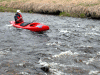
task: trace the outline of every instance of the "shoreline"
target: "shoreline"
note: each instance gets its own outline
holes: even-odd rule
[[[18,2],[12,1],[14,2],[0,2],[0,11],[6,12],[4,11],[14,12],[18,9],[19,9],[24,12],[34,13],[49,14],[63,16],[74,17],[85,18],[100,19],[100,10],[99,5],[100,7],[99,3],[98,5],[94,4],[90,5],[85,6],[87,5],[84,6],[84,4],[82,5],[83,4],[78,5],[80,4],[76,5],[75,4],[71,5],[65,5],[59,4],[45,3],[38,3],[30,2],[26,2],[16,1]]]

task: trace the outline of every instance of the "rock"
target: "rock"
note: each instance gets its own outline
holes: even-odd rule
[[[86,15],[86,17],[91,17],[91,16],[90,12],[88,12],[84,15]]]
[[[45,72],[49,72],[49,67],[45,66],[40,68]]]

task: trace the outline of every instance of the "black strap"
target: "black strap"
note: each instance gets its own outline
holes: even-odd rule
[[[31,23],[27,22],[23,22],[25,23],[20,24],[20,26],[26,26]]]

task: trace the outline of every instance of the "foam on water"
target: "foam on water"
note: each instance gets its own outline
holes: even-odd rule
[[[100,52],[97,52],[97,55],[100,55]]]
[[[7,55],[10,51],[9,52],[10,49],[11,48],[7,49],[1,49],[0,52],[0,56]]]
[[[93,58],[89,58],[89,60],[85,61],[82,62],[86,64],[87,64],[87,65],[93,62],[94,62],[95,59]]]
[[[86,45],[80,45],[80,47],[92,48],[94,46]]]
[[[43,62],[40,58],[39,63],[40,65],[45,66],[49,66],[49,63],[45,62]]]
[[[96,27],[91,29],[94,31],[100,31],[100,27]]]
[[[61,42],[50,42],[45,45],[51,45],[60,46],[61,44]]]
[[[9,52],[0,51],[0,55],[4,55],[8,53]]]
[[[92,35],[96,35],[100,36],[100,34],[98,33],[90,32],[92,33],[85,33],[85,36]]]
[[[64,75],[66,74],[56,69],[51,69],[51,72],[53,72],[53,75]]]
[[[50,71],[55,75],[67,75],[65,73],[58,69],[61,68],[59,67],[66,68],[67,70],[67,66],[71,67],[69,66],[73,67],[71,66],[76,66],[74,65],[67,65],[54,62],[45,62],[40,59],[39,62],[40,65],[42,66],[46,66],[50,67]],[[57,58],[63,56],[67,56],[65,55],[70,56],[68,55],[74,56],[78,56],[80,54],[76,52],[72,52],[70,49],[69,51],[61,52],[60,54],[52,56],[53,58]],[[51,59],[50,56],[49,59]]]
[[[60,29],[58,30],[62,33],[71,33],[71,31],[69,31],[66,29]]]
[[[50,62],[52,63],[44,62],[43,62],[40,58],[39,63],[41,66],[46,66],[50,67],[50,71],[54,74],[52,75],[64,75],[66,74],[57,69],[57,67],[66,67],[66,65],[58,63]]]
[[[100,21],[96,20],[87,19],[83,19],[68,17],[63,17],[47,15],[47,16],[39,14],[34,14],[22,13],[23,17],[26,22],[35,19],[37,22],[42,23],[49,26],[50,28],[50,30],[45,33],[46,35],[47,36],[42,36],[45,34],[39,34],[31,32],[27,30],[22,29],[21,31],[18,27],[18,29],[14,27],[9,23],[8,22],[13,20],[14,19],[13,17],[15,13],[4,13],[3,11],[2,15],[3,13],[4,18],[0,19],[0,27],[1,25],[0,32],[1,36],[0,37],[1,45],[0,43],[1,48],[10,47],[12,47],[12,51],[8,50],[0,50],[0,57],[1,62],[0,62],[2,67],[0,71],[2,73],[7,74],[6,71],[1,71],[5,69],[9,70],[12,69],[18,72],[17,74],[28,75],[28,73],[34,75],[33,71],[34,72],[40,72],[39,69],[34,70],[37,67],[29,66],[25,68],[23,67],[24,63],[19,62],[22,61],[28,61],[36,66],[38,62],[40,63],[38,64],[42,66],[46,66],[50,67],[50,71],[53,73],[51,75],[74,75],[84,75],[91,74],[91,75],[100,73],[98,71],[99,67],[100,67],[98,62],[100,61],[99,59],[100,51],[100,42],[99,38],[100,34]],[[2,65],[8,63],[9,61],[10,65],[11,66],[5,67],[6,66],[3,67]],[[38,60],[38,58],[43,58],[39,60],[39,61]],[[26,70],[24,69],[28,69],[28,71]],[[43,75],[47,75],[49,74],[45,74]],[[12,63],[13,61],[13,65]]]
[[[21,72],[17,74],[26,75],[31,75],[27,72]]]
[[[14,25],[11,24],[7,24],[6,26],[10,27]]]
[[[91,71],[90,70],[89,75],[95,75],[93,74],[100,75],[100,71]]]
[[[72,52],[70,49],[69,51],[61,52],[60,54],[52,56],[55,57],[60,57],[66,55],[67,56],[71,55],[71,56],[75,55],[73,56],[78,56],[80,54],[76,52]]]
[[[24,64],[25,63],[21,63],[17,64],[17,66],[23,66]]]

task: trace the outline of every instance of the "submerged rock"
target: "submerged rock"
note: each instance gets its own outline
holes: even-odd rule
[[[45,72],[49,72],[49,67],[45,66],[40,68]]]

